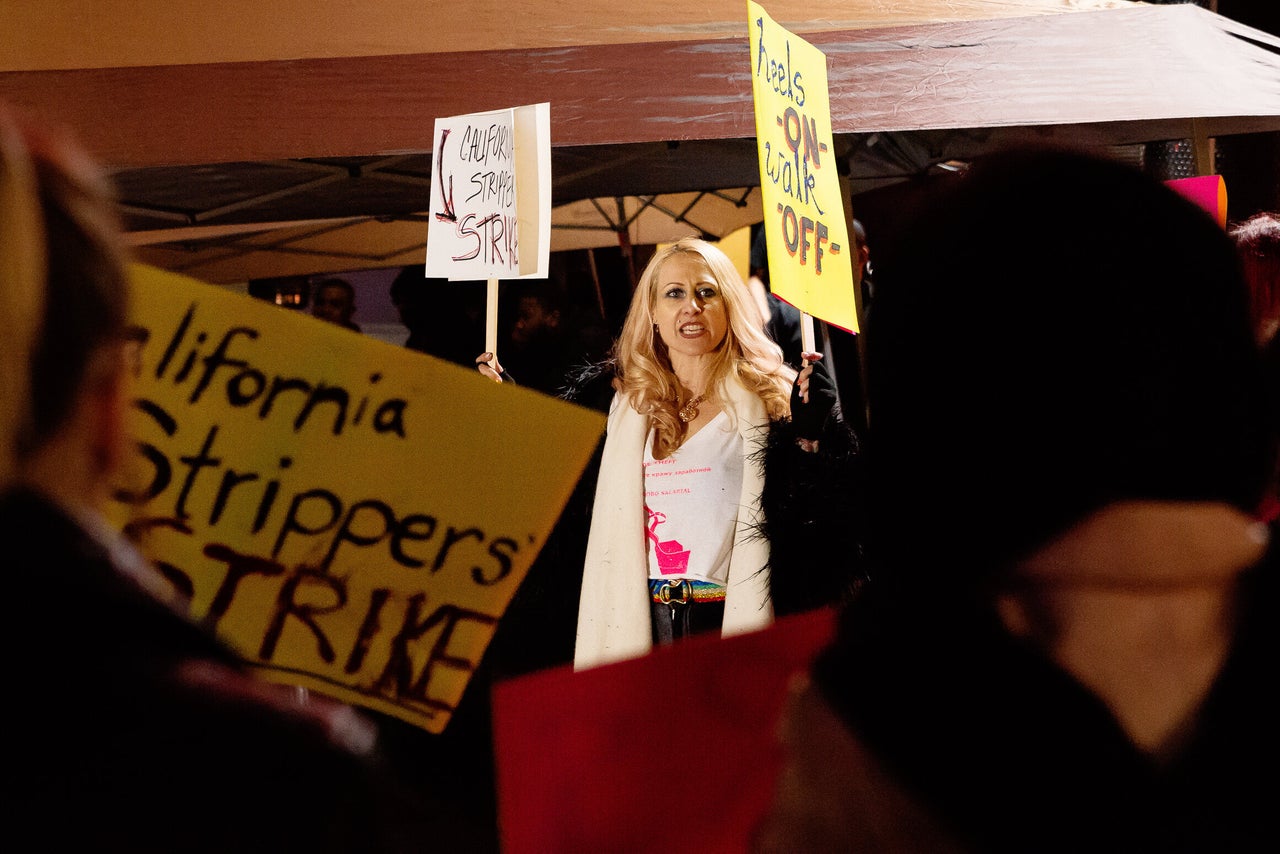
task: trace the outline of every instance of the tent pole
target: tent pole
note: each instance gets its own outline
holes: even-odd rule
[[[1192,118],[1192,141],[1196,172],[1197,176],[1205,176],[1215,174],[1215,140],[1205,133],[1205,122],[1198,118]]]
[[[599,312],[601,319],[607,323],[608,319],[606,315],[605,305],[594,252],[594,248],[587,248],[587,258],[594,287]]]

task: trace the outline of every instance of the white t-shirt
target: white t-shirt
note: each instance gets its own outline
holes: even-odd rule
[[[652,430],[646,440],[643,466],[647,520],[649,576],[653,579],[692,579],[727,584],[742,488],[744,443],[725,410],[720,413],[663,461],[652,457]]]

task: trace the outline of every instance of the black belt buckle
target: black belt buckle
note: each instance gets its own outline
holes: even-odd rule
[[[692,586],[686,578],[667,582],[659,591],[659,598],[662,603],[670,605],[681,604],[687,604],[693,600]],[[680,598],[675,598],[675,591],[679,591]]]

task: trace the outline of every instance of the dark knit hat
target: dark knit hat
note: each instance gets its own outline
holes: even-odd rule
[[[973,561],[998,572],[1099,507],[1118,499],[1225,500],[1246,511],[1255,508],[1267,472],[1272,434],[1262,405],[1260,364],[1249,326],[1247,295],[1232,244],[1214,219],[1167,187],[1124,164],[1061,151],[1004,152],[981,161],[877,246],[877,303],[868,334],[873,556],[933,575],[929,584],[972,583],[954,576]]]

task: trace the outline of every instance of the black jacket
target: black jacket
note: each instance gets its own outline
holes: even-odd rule
[[[28,491],[0,495],[0,541],[4,542],[7,613],[0,626],[8,666],[10,738],[4,764],[6,825],[10,834],[34,851],[253,851],[378,852],[397,849],[391,799],[366,760],[332,741],[323,716],[291,711],[269,688],[244,672],[233,653],[205,631],[150,594],[115,564],[104,545],[53,504]]]

